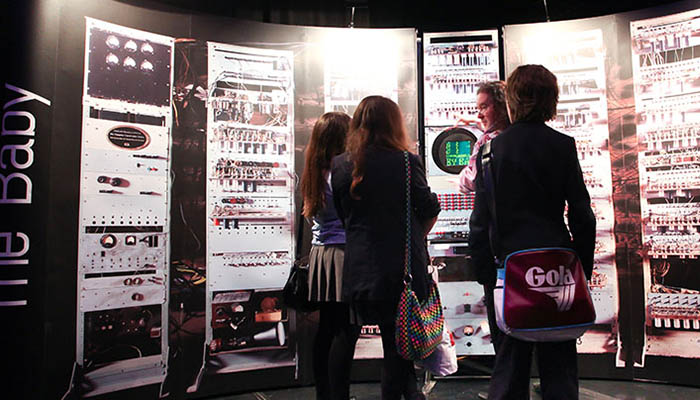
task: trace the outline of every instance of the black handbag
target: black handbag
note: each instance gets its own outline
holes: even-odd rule
[[[304,257],[296,260],[291,267],[288,279],[283,289],[283,300],[288,307],[299,311],[306,312],[313,311],[317,309],[316,303],[309,301],[308,279],[309,271],[308,257]]]
[[[300,215],[298,222],[296,252],[296,259],[291,267],[287,281],[284,286],[283,291],[283,299],[285,304],[290,308],[303,312],[308,312],[318,310],[318,303],[309,300],[309,256],[300,256],[303,228],[303,220]]]

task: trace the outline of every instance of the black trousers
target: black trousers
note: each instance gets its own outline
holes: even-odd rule
[[[361,325],[378,325],[380,329],[383,351],[383,358],[381,372],[381,400],[398,400],[402,397],[407,400],[424,400],[425,396],[418,389],[413,361],[403,359],[398,353],[395,340],[395,320],[397,311],[398,300],[394,301],[378,301],[356,302],[354,306],[355,315],[354,319]]]
[[[495,307],[494,303],[493,290],[495,285],[489,284],[483,284],[484,292],[485,302],[487,313],[487,319],[488,321],[491,339],[494,348],[494,352],[497,353],[502,337],[506,335],[498,329],[495,313]]]
[[[333,302],[321,303],[319,326],[314,342],[313,355],[313,367],[316,385],[316,399],[321,400],[349,400],[350,374],[355,347],[360,331],[360,326],[350,325],[349,304]]]
[[[537,357],[537,363],[541,382],[542,396],[543,400],[571,400],[578,399],[578,374],[576,340],[560,342],[543,342],[535,343],[523,341],[504,334],[497,326],[493,296],[493,288],[488,285],[484,285],[488,319],[496,356],[494,368],[490,382],[489,391],[489,400],[526,400],[530,398],[529,382],[533,351]]]
[[[383,351],[383,360],[381,374],[381,400],[400,400],[402,395],[407,400],[418,400],[425,399],[424,395],[418,390],[414,365],[413,361],[405,360],[398,354],[395,339],[395,325],[393,321],[388,321],[379,324],[381,332]]]

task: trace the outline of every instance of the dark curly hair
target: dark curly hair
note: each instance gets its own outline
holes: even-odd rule
[[[477,94],[483,93],[489,96],[489,98],[497,114],[496,122],[494,120],[495,128],[503,129],[509,126],[510,124],[506,106],[506,86],[504,81],[487,81],[478,85]]]

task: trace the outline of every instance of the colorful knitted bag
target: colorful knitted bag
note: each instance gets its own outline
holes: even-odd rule
[[[429,356],[441,342],[444,324],[444,319],[437,285],[431,277],[428,278],[429,284],[429,294],[424,302],[420,303],[415,293],[411,287],[412,278],[411,273],[411,214],[410,191],[411,181],[410,164],[408,152],[404,152],[406,168],[406,240],[404,281],[405,285],[399,300],[395,325],[395,338],[398,353],[406,360],[421,360]]]

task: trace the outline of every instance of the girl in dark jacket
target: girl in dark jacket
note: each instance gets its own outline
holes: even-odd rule
[[[332,165],[332,184],[337,213],[346,228],[346,249],[344,267],[342,299],[351,303],[352,317],[359,325],[380,325],[384,356],[381,380],[382,399],[424,399],[417,388],[413,362],[401,358],[397,352],[394,338],[396,309],[403,284],[407,221],[405,205],[406,167],[404,153],[410,147],[399,108],[392,100],[378,96],[370,96],[361,101],[354,114],[347,142],[347,152],[335,158]],[[440,210],[437,198],[427,185],[424,168],[418,155],[409,153],[411,176],[411,202],[413,209],[410,217],[413,288],[421,301],[427,294],[427,266],[428,258],[424,236],[430,231]]]

